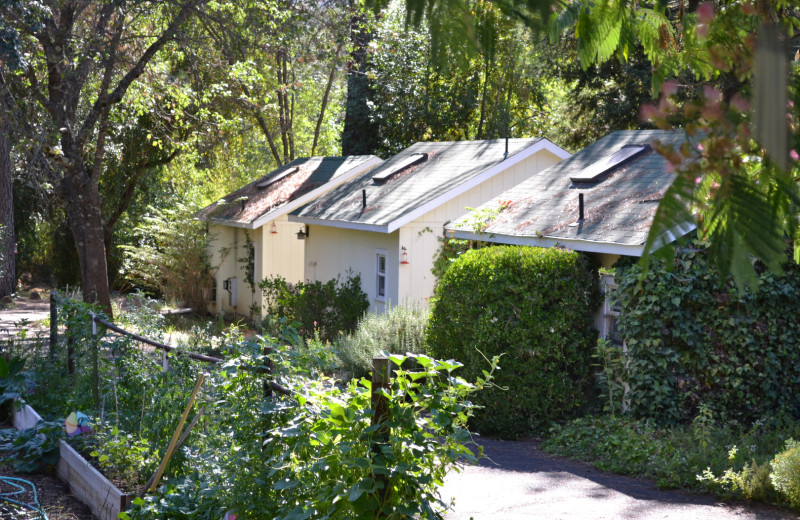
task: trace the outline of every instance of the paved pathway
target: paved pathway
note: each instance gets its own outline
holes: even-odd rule
[[[0,340],[5,340],[15,337],[22,328],[28,329],[29,337],[37,333],[47,335],[49,332],[37,324],[49,316],[49,294],[43,292],[41,300],[33,301],[25,297],[19,297],[15,298],[14,302],[8,305],[4,304],[4,308],[0,309]]]
[[[504,441],[480,439],[486,454],[491,460],[485,459],[477,466],[466,467],[461,473],[452,473],[446,478],[442,493],[443,499],[455,498],[454,510],[445,515],[446,520],[567,520],[610,519],[653,520],[657,519],[738,520],[778,520],[799,519],[798,515],[765,505],[745,504],[724,504],[710,496],[659,490],[649,481],[603,473],[588,465],[549,455],[538,449],[537,443],[530,441]]]

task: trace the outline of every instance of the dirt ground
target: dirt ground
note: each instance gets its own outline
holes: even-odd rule
[[[32,474],[24,474],[15,472],[11,466],[0,466],[0,477],[8,477],[26,480],[34,485],[38,500],[49,520],[92,520],[92,514],[88,507],[81,503],[71,495],[67,486],[57,478],[55,474],[42,473]],[[4,498],[0,497],[0,520],[31,520],[41,518],[34,511],[3,502]],[[25,493],[11,496],[13,500],[28,503],[33,503],[33,496],[28,485],[17,483],[25,489]],[[0,494],[18,491],[19,490],[0,478]]]

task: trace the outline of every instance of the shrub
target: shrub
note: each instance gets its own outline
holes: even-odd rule
[[[596,333],[593,327],[593,315],[598,305],[597,274],[579,253],[567,250],[518,247],[490,247],[465,253],[452,263],[437,287],[426,339],[433,356],[439,358],[454,358],[465,364],[465,378],[476,378],[487,365],[484,358],[503,354],[495,381],[497,386],[479,394],[477,402],[485,408],[476,412],[474,426],[483,434],[496,434],[510,439],[539,431],[551,422],[573,415],[584,403],[584,396],[591,383],[589,370],[592,348],[596,341]]]
[[[772,470],[771,481],[773,485],[790,504],[794,507],[800,507],[800,444],[792,438],[786,441],[786,449],[777,455],[772,462]]]
[[[360,275],[349,272],[342,282],[338,276],[324,284],[320,281],[291,284],[279,276],[267,278],[260,282],[259,286],[264,292],[267,304],[269,319],[284,318],[290,322],[297,322],[299,331],[302,337],[309,338],[318,333],[321,340],[332,341],[342,332],[352,332],[370,305],[367,296],[361,289]]]
[[[396,353],[412,352],[418,354],[425,354],[427,350],[425,342],[425,330],[430,312],[415,306],[402,305],[389,308],[382,314],[366,314],[359,323],[358,327],[354,333],[340,336],[336,342],[336,349],[340,362],[340,366],[347,376],[358,378],[367,376],[372,369],[372,358],[384,351]]]
[[[135,235],[138,245],[128,245],[120,246],[124,251],[124,257],[122,271],[125,277],[137,287],[156,295],[163,295],[166,299],[184,303],[198,312],[205,312],[213,281],[213,273],[208,257],[208,236],[202,223],[193,219],[190,211],[186,207],[180,206],[174,210],[158,210],[150,207],[151,215],[145,217],[135,230]]]
[[[718,273],[707,264],[706,248],[696,242],[692,247],[680,250],[670,265],[654,259],[645,276],[639,265],[617,269],[618,299],[621,309],[619,324],[627,346],[626,381],[630,388],[626,396],[630,403],[630,409],[636,416],[653,418],[663,423],[689,422],[703,405],[708,406],[719,420],[753,421],[763,417],[783,414],[800,417],[800,303],[800,268],[794,263],[785,266],[784,274],[779,276],[762,269],[755,290],[739,290],[731,280],[721,279]]]

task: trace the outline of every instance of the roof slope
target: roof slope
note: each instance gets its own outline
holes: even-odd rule
[[[370,172],[358,176],[308,205],[292,213],[292,220],[318,224],[386,232],[391,232],[431,204],[474,182],[480,181],[481,175],[505,160],[506,140],[442,142],[419,142],[400,152]],[[562,157],[569,155],[545,139],[508,139],[508,156],[509,166],[522,159],[534,146],[539,145],[535,150],[546,149]],[[366,205],[364,205],[364,190],[366,190]]]
[[[682,131],[649,130],[645,131],[618,131],[604,137],[567,159],[550,167],[504,193],[496,200],[483,205],[476,211],[498,209],[501,201],[508,206],[498,213],[479,234],[474,231],[474,213],[469,213],[447,227],[456,237],[511,243],[549,246],[557,242],[577,250],[639,255],[647,238],[658,204],[675,177],[665,159],[653,149],[647,150],[607,170],[593,182],[574,182],[570,179],[627,145],[651,145],[655,143],[677,147],[687,139]],[[579,222],[579,194],[584,194],[584,220]]]
[[[201,220],[233,225],[253,224],[259,218],[274,211],[359,167],[365,167],[368,162],[380,162],[377,157],[370,155],[362,156],[298,158],[237,190],[197,212],[195,217]]]

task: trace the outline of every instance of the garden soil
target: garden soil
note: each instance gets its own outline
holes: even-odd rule
[[[486,457],[476,466],[466,466],[460,473],[450,472],[441,491],[443,500],[455,499],[453,509],[445,516],[445,520],[586,520],[590,519],[671,520],[784,520],[800,518],[797,514],[762,504],[738,503],[723,503],[710,496],[672,491],[661,491],[650,481],[604,473],[586,464],[550,455],[542,451],[536,441],[505,441],[482,438],[476,442],[483,446]]]

